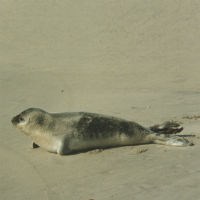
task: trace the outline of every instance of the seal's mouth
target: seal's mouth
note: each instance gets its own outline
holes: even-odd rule
[[[20,115],[18,115],[14,117],[11,119],[12,124],[15,125],[19,124],[20,122],[24,122],[25,121],[23,117]]]

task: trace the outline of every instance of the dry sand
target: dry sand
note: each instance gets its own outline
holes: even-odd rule
[[[199,157],[200,145],[200,121],[199,117],[200,88],[200,4],[198,0],[183,1],[165,0],[151,0],[147,1],[133,0],[90,0],[64,1],[44,0],[40,1],[30,0],[0,0],[0,101],[1,111],[0,136],[0,199],[5,200],[39,199],[74,200],[145,200],[177,200],[200,199],[200,161]],[[78,111],[84,111],[95,112],[112,115],[136,121],[147,126],[167,120],[177,120],[183,123],[184,133],[198,135],[193,139],[195,146],[184,148],[169,147],[160,145],[149,145],[115,148],[98,152],[88,152],[75,155],[63,156],[49,153],[41,149],[31,150],[30,140],[11,126],[10,120],[13,115],[29,107],[39,107],[51,112]]]

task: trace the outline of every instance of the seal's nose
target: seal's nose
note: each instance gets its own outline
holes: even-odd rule
[[[17,125],[15,124],[19,123],[19,115],[16,116],[11,119],[12,124]]]

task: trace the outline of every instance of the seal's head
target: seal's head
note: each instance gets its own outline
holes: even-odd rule
[[[44,128],[47,121],[50,122],[50,114],[45,111],[41,109],[37,108],[30,108],[24,111],[12,118],[11,123],[26,134],[29,135],[35,130],[33,129]]]

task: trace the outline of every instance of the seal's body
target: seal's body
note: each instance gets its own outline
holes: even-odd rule
[[[187,146],[192,144],[188,140],[172,135],[168,136],[159,134],[134,122],[98,114],[81,112],[67,113],[49,113],[38,108],[29,108],[13,118],[12,123],[24,133],[32,138],[33,142],[33,147],[35,148],[40,146],[50,152],[61,154],[70,154],[70,153],[99,148],[106,148],[120,146],[153,143],[180,146]]]

